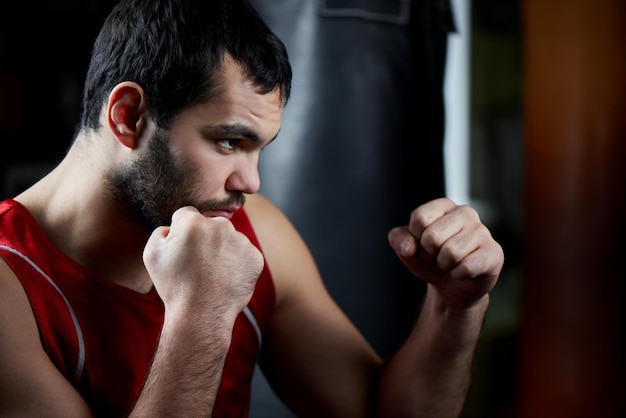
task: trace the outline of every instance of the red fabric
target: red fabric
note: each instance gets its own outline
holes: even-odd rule
[[[102,417],[125,417],[131,409],[141,389],[155,349],[163,321],[163,304],[154,290],[144,295],[95,277],[61,252],[47,237],[27,211],[19,203],[9,199],[0,203],[0,254],[8,263],[20,280],[29,298],[39,329],[43,346],[52,361],[88,402],[95,414]],[[243,311],[235,323],[232,345],[228,354],[214,413],[216,417],[248,417],[250,398],[250,383],[260,347],[258,333]],[[266,266],[261,274],[249,307],[262,333],[268,324],[274,307],[275,297],[271,275]],[[255,245],[260,246],[245,212],[241,210],[231,219],[236,228],[247,235]],[[81,368],[80,345],[81,338],[84,344],[84,364]]]

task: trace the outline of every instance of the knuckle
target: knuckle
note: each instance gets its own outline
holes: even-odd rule
[[[465,261],[465,257],[469,254],[466,246],[462,246],[456,245],[449,243],[444,244],[440,253],[446,269],[450,270],[461,264]]]
[[[431,249],[438,248],[442,246],[443,242],[443,238],[441,233],[439,229],[435,228],[429,228],[424,230],[422,234],[420,239],[420,243],[423,247]]]
[[[462,262],[468,251],[469,239],[465,236],[459,236],[444,243],[441,248],[439,257],[441,265],[447,269],[450,269]]]
[[[470,258],[466,258],[461,262],[456,265],[452,271],[453,278],[458,279],[463,279],[472,278],[476,276],[475,268],[474,264]]]
[[[416,208],[411,214],[410,219],[410,223],[413,228],[416,227],[422,229],[426,228],[429,224],[431,220],[431,216],[428,215],[428,213],[420,208]]]
[[[479,214],[476,209],[470,206],[466,205],[461,205],[456,208],[456,210],[460,212],[464,218],[468,220],[469,221],[476,223],[477,222],[481,222]]]

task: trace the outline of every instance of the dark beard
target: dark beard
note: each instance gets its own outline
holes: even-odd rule
[[[194,206],[200,211],[217,210],[235,205],[243,205],[246,197],[240,192],[232,192],[230,197],[224,201],[212,199],[199,203],[193,200],[194,183],[197,177],[187,172],[171,153],[168,146],[168,131],[158,127],[149,141],[146,153],[126,169],[111,171],[107,174],[107,182],[114,199],[127,217],[133,221],[139,222],[149,230],[154,230],[157,226],[170,225],[172,212],[183,206]]]

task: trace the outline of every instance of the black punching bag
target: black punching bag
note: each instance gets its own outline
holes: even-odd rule
[[[261,191],[283,210],[306,240],[316,260],[329,292],[383,358],[390,356],[404,340],[417,315],[425,287],[406,270],[388,244],[387,233],[394,226],[407,224],[411,210],[421,203],[444,195],[443,140],[444,131],[443,82],[448,32],[455,30],[448,0],[325,0],[252,0],[254,6],[286,45],[294,70],[292,95],[283,115],[283,124],[278,139],[262,153],[260,163]]]

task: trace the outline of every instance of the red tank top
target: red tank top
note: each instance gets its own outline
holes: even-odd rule
[[[25,208],[16,201],[10,199],[0,202],[0,253],[20,280],[27,294],[35,316],[44,349],[58,369],[75,387],[99,417],[123,417],[128,415],[141,390],[156,347],[163,322],[164,309],[162,302],[154,289],[145,295],[95,277],[60,251],[48,238]],[[250,386],[261,343],[263,332],[268,324],[274,307],[275,296],[272,278],[266,264],[250,302],[236,320],[231,346],[226,361],[213,417],[248,417],[250,403]],[[238,211],[232,219],[233,224],[259,248],[259,244],[244,209]]]

